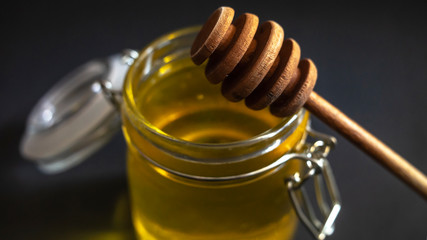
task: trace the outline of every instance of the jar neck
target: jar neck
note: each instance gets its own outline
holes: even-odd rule
[[[309,120],[308,112],[302,111],[280,125],[256,137],[244,141],[221,144],[202,144],[181,140],[160,132],[148,125],[140,125],[140,119],[136,119],[123,108],[126,113],[122,115],[124,124],[128,126],[124,128],[125,135],[128,145],[143,161],[147,161],[155,167],[162,169],[178,176],[200,176],[200,179],[212,180],[231,179],[238,175],[244,175],[274,165],[277,167],[278,162],[284,163],[282,157],[287,154],[298,151],[304,142],[306,137],[305,130]]]

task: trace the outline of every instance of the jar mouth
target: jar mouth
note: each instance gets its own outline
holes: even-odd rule
[[[303,108],[299,112],[292,116],[284,118],[275,126],[270,128],[263,132],[252,137],[242,140],[232,141],[224,143],[216,143],[194,142],[179,138],[165,132],[161,129],[150,122],[138,109],[135,100],[135,96],[134,85],[136,76],[141,76],[141,69],[143,75],[149,74],[149,69],[142,67],[144,61],[146,61],[157,48],[162,47],[170,43],[171,40],[183,37],[190,37],[194,39],[202,26],[191,26],[164,35],[156,39],[141,50],[139,55],[127,73],[124,84],[123,98],[129,114],[123,114],[136,128],[141,127],[160,138],[178,145],[183,145],[196,148],[200,148],[221,149],[233,147],[244,147],[256,144],[264,141],[267,139],[277,138],[278,135],[284,135],[279,138],[284,139],[288,136],[293,133],[304,117],[305,111]],[[190,57],[190,45],[186,54]],[[281,142],[277,142],[279,145]]]

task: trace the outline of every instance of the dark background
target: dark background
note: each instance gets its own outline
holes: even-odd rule
[[[286,36],[296,39],[302,48],[302,56],[313,59],[319,71],[319,78],[315,90],[398,152],[426,174],[427,168],[425,151],[427,140],[427,21],[426,6],[405,1],[379,5],[362,3],[324,4],[303,2],[235,1],[231,2],[201,1],[186,2],[180,1],[96,1],[59,3],[9,1],[10,6],[1,6],[1,12],[0,131],[1,164],[0,169],[0,239],[132,239],[128,212],[125,164],[125,145],[120,133],[102,150],[92,156],[84,163],[62,174],[50,176],[41,174],[34,164],[26,161],[19,155],[18,148],[28,113],[36,102],[61,76],[90,59],[109,56],[126,48],[140,49],[160,35],[179,28],[204,22],[213,10],[222,5],[232,6],[237,13],[250,12],[257,14],[261,21],[273,19],[283,26]],[[343,208],[336,225],[336,233],[328,239],[425,239],[427,235],[427,204],[423,199],[341,137],[337,136],[340,145],[329,157],[342,195]],[[329,134],[338,135],[314,118],[313,127]],[[300,226],[296,239],[311,239],[306,230]]]

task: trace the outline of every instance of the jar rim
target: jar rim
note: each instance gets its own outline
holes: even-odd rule
[[[157,46],[161,46],[171,40],[188,35],[193,34],[195,36],[199,31],[201,27],[200,25],[196,25],[180,29],[167,33],[148,44],[140,52],[138,57],[130,67],[126,75],[124,85],[123,97],[126,107],[132,115],[130,119],[137,120],[138,125],[142,125],[147,130],[151,133],[161,138],[177,144],[184,144],[188,146],[203,148],[205,147],[214,148],[219,148],[242,147],[258,143],[276,136],[284,132],[286,136],[293,133],[304,117],[305,113],[305,109],[302,109],[297,113],[292,116],[284,118],[275,126],[270,128],[263,132],[247,139],[223,143],[208,143],[194,142],[179,138],[165,132],[147,120],[145,116],[139,111],[133,97],[134,95],[133,86],[134,76],[138,74],[137,66],[155,50]],[[132,125],[136,125],[134,121],[130,121]]]

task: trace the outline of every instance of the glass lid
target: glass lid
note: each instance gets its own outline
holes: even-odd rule
[[[26,130],[22,139],[20,149],[22,155],[26,158],[37,163],[42,171],[46,173],[58,173],[78,164],[106,143],[120,129],[120,114],[118,110],[122,87],[129,64],[124,62],[122,55],[118,54],[104,59],[91,61],[81,66],[63,78],[46,93],[33,108],[27,120]]]

